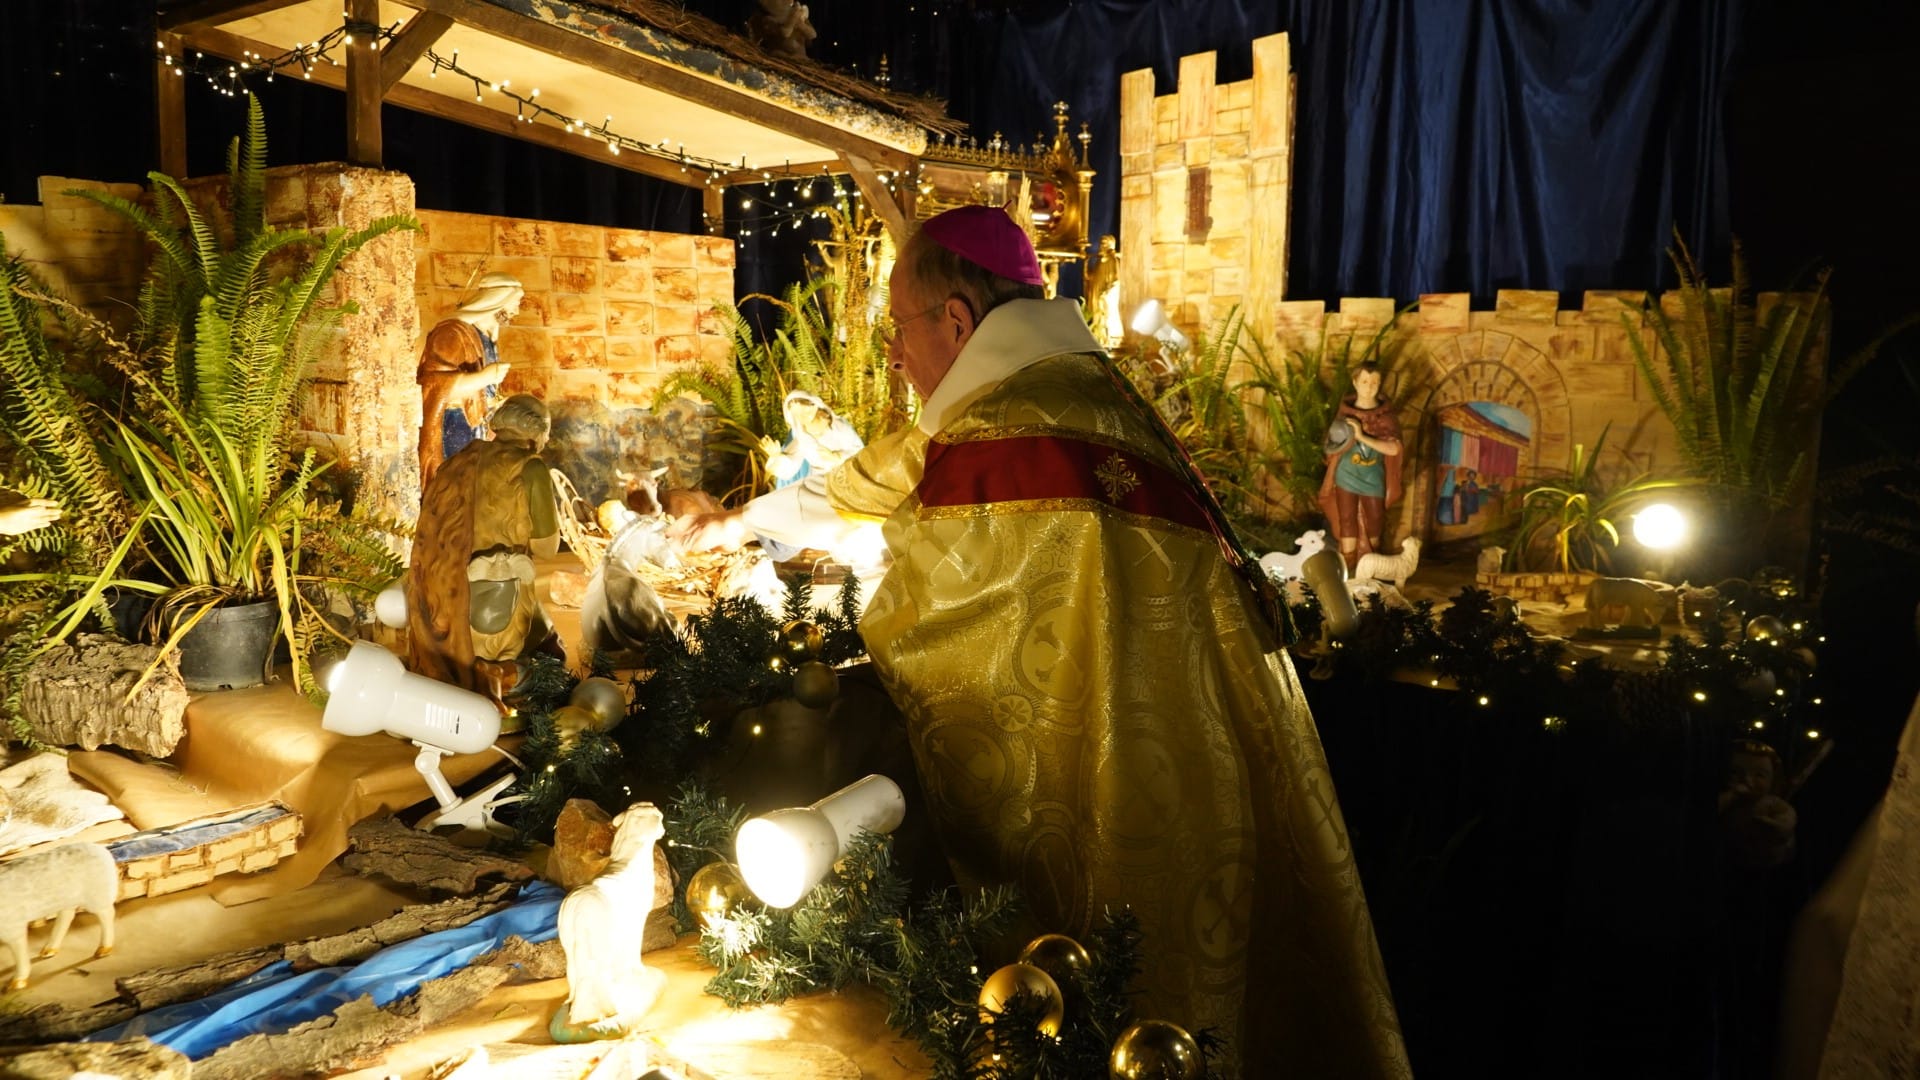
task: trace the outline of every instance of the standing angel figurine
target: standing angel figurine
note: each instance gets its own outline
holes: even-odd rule
[[[655,899],[654,845],[664,834],[662,814],[652,803],[637,803],[615,817],[609,864],[599,876],[567,894],[558,913],[559,936],[566,955],[569,997],[551,1019],[548,1032],[560,1044],[622,1037],[657,1002],[666,982],[665,972],[645,966],[642,953],[645,924]]]

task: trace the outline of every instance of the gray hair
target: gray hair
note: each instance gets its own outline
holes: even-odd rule
[[[537,397],[527,394],[516,394],[506,399],[487,420],[497,439],[530,442],[537,446],[544,444],[548,437],[550,429],[549,413],[543,401]]]

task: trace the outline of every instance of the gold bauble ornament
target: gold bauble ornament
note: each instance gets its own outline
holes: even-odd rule
[[[1130,1025],[1115,1041],[1109,1062],[1110,1080],[1197,1080],[1204,1074],[1204,1059],[1198,1044],[1189,1033],[1177,1025],[1162,1020],[1145,1020]]]
[[[1078,941],[1066,935],[1050,933],[1034,938],[1022,951],[1018,958],[1020,962],[1030,964],[1047,973],[1068,997],[1075,997],[1090,969],[1092,961],[1089,953]]]
[[[1818,662],[1817,654],[1812,649],[1803,646],[1793,650],[1790,654],[1804,670],[1810,673],[1817,670]]]
[[[707,864],[691,876],[686,887],[685,898],[688,908],[703,924],[728,916],[751,896],[750,891],[735,864],[722,860]]]
[[[787,623],[780,629],[777,651],[791,663],[797,666],[810,660],[818,659],[824,646],[824,633],[818,625],[806,620],[795,620]]]
[[[1737,688],[1752,698],[1764,700],[1772,696],[1779,682],[1773,670],[1760,666],[1740,676],[1736,683]]]
[[[1035,997],[1044,1002],[1044,1009],[1037,1026],[1041,1034],[1051,1037],[1057,1035],[1064,1019],[1065,1001],[1059,986],[1049,974],[1033,964],[1017,962],[998,969],[984,982],[979,997],[982,1022],[991,1023],[1005,1012],[1009,1003],[1019,997]]]
[[[581,681],[575,688],[570,697],[570,704],[587,710],[595,715],[597,723],[596,731],[604,732],[610,731],[624,719],[627,705],[625,694],[617,683],[609,679],[600,677],[591,677]]]
[[[793,696],[801,704],[810,708],[825,708],[836,699],[838,692],[838,676],[832,667],[820,661],[812,660],[800,664],[794,669],[793,684]]]
[[[1745,629],[1745,637],[1751,641],[1776,641],[1784,639],[1789,631],[1786,625],[1779,617],[1772,615],[1764,614],[1756,616],[1747,623]]]
[[[552,716],[552,726],[557,738],[560,752],[565,755],[576,749],[583,735],[588,732],[598,731],[599,719],[595,713],[578,705],[567,705],[555,710]]]

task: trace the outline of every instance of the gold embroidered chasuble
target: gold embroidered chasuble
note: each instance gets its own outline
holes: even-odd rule
[[[1288,656],[1265,652],[1252,603],[1170,455],[1110,380],[1101,358],[1080,353],[1019,357],[1020,323],[1058,330],[1059,314],[1018,301],[992,313],[947,378],[964,384],[980,347],[1004,344],[1013,355],[983,362],[988,384],[929,400],[937,433],[914,429],[873,445],[829,477],[828,496],[843,515],[888,516],[885,531],[895,560],[860,625],[874,663],[903,712],[934,823],[962,885],[1015,882],[1041,926],[1083,938],[1105,908],[1132,907],[1145,930],[1139,1013],[1229,1036],[1248,1076],[1392,1077],[1410,1075],[1371,924],[1321,745]]]

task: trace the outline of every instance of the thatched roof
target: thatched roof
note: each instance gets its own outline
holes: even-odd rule
[[[707,17],[686,10],[666,0],[596,0],[578,7],[599,9],[658,29],[695,45],[719,51],[736,60],[810,84],[868,106],[886,110],[936,133],[958,135],[968,125],[945,114],[945,102],[937,98],[894,92],[865,79],[814,60],[774,53]]]

